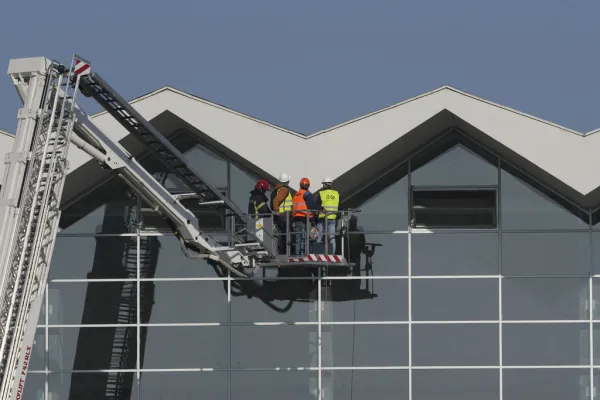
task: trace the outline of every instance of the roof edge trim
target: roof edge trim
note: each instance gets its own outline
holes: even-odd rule
[[[556,123],[543,119],[509,107],[477,96],[459,89],[449,86],[444,86],[444,88],[457,93],[473,99],[515,114],[531,119],[544,124],[549,125],[562,130],[575,134],[579,136],[584,136],[588,134],[580,132],[570,128],[565,127]],[[600,128],[596,130],[596,131],[600,131]]]
[[[159,94],[166,91],[169,91],[185,97],[219,109],[246,119],[250,119],[254,122],[262,124],[286,133],[291,134],[299,138],[306,139],[308,136],[299,133],[256,118],[216,103],[210,101],[167,85],[156,90],[135,98],[129,101],[129,104],[133,104]],[[92,119],[108,113],[107,111],[102,111],[91,116]]]

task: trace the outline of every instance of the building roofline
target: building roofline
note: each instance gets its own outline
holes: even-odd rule
[[[170,86],[166,85],[158,89],[135,98],[128,103],[133,104],[159,94],[166,91],[169,91],[202,103],[233,114],[240,117],[245,118],[295,136],[302,138],[306,138],[306,135],[293,131],[260,119],[248,115],[232,109],[223,105],[216,103]],[[98,117],[107,113],[107,111],[102,111],[93,115],[92,118]]]
[[[14,138],[14,134],[12,134],[6,131],[0,129],[0,134],[11,137],[12,138]]]
[[[215,107],[238,116],[242,117],[303,139],[307,139],[327,133],[378,114],[434,94],[445,91],[450,91],[498,108],[562,130],[582,137],[594,134],[600,132],[600,128],[587,132],[581,132],[509,107],[480,97],[460,89],[447,85],[442,86],[432,90],[404,100],[363,115],[313,133],[303,134],[251,116],[223,105],[184,91],[168,85],[165,86],[137,97],[129,101],[130,105],[154,96],[166,91],[172,92],[207,105]],[[108,111],[102,111],[91,116],[94,118],[106,114]]]

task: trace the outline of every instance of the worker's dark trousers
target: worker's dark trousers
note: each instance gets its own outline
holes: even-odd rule
[[[306,255],[306,243],[307,237],[306,232],[307,226],[305,218],[294,218],[293,223],[293,236],[292,243],[294,243],[293,248],[293,255],[299,256]]]
[[[276,216],[275,217],[274,221],[278,229],[278,254],[287,254],[286,248],[287,240],[287,231],[286,218],[289,218],[289,215],[287,213],[282,215]],[[291,222],[290,227],[291,229]]]

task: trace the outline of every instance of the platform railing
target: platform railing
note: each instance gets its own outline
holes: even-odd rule
[[[285,253],[278,252],[280,256],[284,254],[288,257],[303,256],[310,254],[339,255],[345,258],[345,236],[348,231],[349,221],[352,216],[360,212],[358,209],[350,209],[346,210],[330,211],[320,209],[318,210],[302,210],[301,213],[305,213],[305,217],[293,217],[299,211],[290,211],[283,213],[275,213],[275,212],[255,214],[248,214],[249,217],[257,220],[268,218],[272,219],[272,232],[269,232],[269,236],[274,241],[273,246],[279,250],[278,241],[285,237]],[[334,238],[340,236],[340,245],[336,252],[332,252],[330,248],[330,234],[328,228],[328,217],[333,214],[336,215],[335,223]],[[299,221],[303,222],[304,227],[297,228]],[[285,226],[285,232],[280,232],[280,226]],[[322,230],[317,229],[320,221],[322,224]],[[324,214],[324,218],[318,219],[319,214]],[[303,236],[303,239],[296,240],[298,236]],[[302,247],[301,252],[297,248]],[[286,224],[281,224],[282,220]],[[321,243],[323,247],[321,252]]]

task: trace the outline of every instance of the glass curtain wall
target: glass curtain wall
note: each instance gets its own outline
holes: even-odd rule
[[[77,399],[81,398],[156,399],[208,398],[213,399],[417,399],[592,399],[600,360],[600,319],[596,305],[600,290],[600,230],[589,211],[581,210],[530,180],[526,175],[459,136],[439,140],[346,201],[343,206],[361,208],[344,244],[346,256],[356,264],[349,276],[330,269],[327,276],[315,281],[305,268],[269,270],[260,288],[220,273],[201,261],[188,259],[180,251],[179,242],[166,232],[139,223],[144,217],[143,209],[129,191],[114,181],[82,201],[93,204],[66,212],[62,219],[75,221],[61,232],[56,247],[25,394],[25,399]],[[244,209],[255,178],[198,145],[186,153],[191,163]]]

